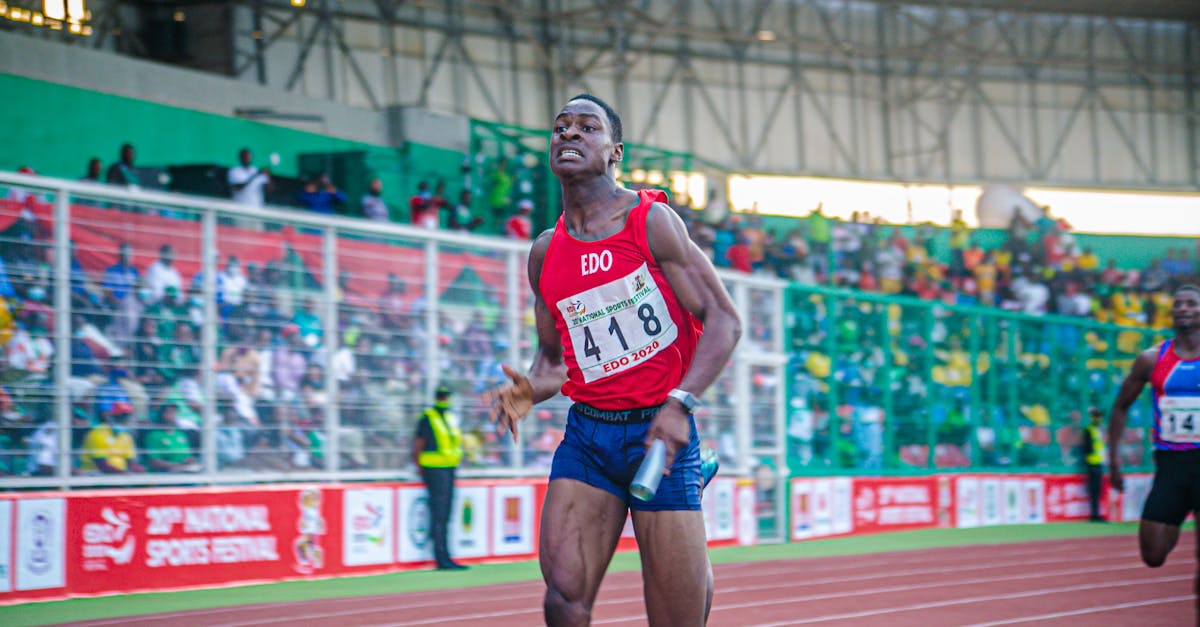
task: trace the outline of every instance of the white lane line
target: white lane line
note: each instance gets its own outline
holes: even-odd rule
[[[1091,607],[1077,610],[1052,613],[1033,616],[1028,616],[971,625],[967,627],[993,627],[997,626],[1041,621],[1130,608],[1141,607],[1194,600],[1194,595],[1181,595],[1179,596],[1169,597],[1117,604]]]
[[[842,598],[891,593],[950,586],[986,584],[1004,581],[1021,581],[1033,579],[1109,572],[1126,569],[1141,569],[1140,565],[1114,568],[1110,566],[1056,571],[1045,571],[1034,574],[1021,573],[1005,576],[991,576],[972,579],[962,579],[951,582],[937,582],[844,591],[746,603],[733,606],[713,606],[712,612],[750,607]],[[534,613],[541,614],[541,606],[535,608],[499,610],[492,612],[438,617],[393,623],[387,623],[388,627],[403,627],[492,618],[511,617]],[[378,607],[369,609],[325,613],[305,616],[309,619],[337,618],[381,611],[399,611],[405,608]],[[641,604],[644,598],[640,595],[601,599],[596,607],[634,603]],[[795,587],[808,582],[791,582],[744,587],[737,591],[743,592]],[[288,618],[277,618],[224,624],[224,627],[244,627],[289,622]],[[646,620],[644,614],[638,614],[592,621],[594,625],[633,620]],[[853,577],[842,582],[857,581]]]
[[[993,570],[1001,567],[1059,563],[1058,559],[1043,560],[1026,560],[1000,564],[992,563],[954,569],[928,569],[826,578],[802,581],[798,584],[805,586],[850,583],[873,579],[954,573],[978,570]],[[446,601],[432,601],[419,603],[386,604],[368,609],[360,608],[311,614],[305,618],[332,618],[379,611],[403,611],[433,607],[445,607]],[[717,590],[721,594],[762,591],[784,588],[794,588],[798,582],[790,581],[732,587],[722,586]],[[246,627],[288,622],[287,617],[270,617],[256,620],[226,623],[224,627]],[[640,584],[636,586],[621,586],[621,590],[634,589],[639,591],[639,595],[602,599],[598,605],[626,603],[642,600]],[[1025,571],[1013,575],[1001,576],[992,575],[985,579],[966,580],[974,583],[1048,576],[1043,574],[1031,575]],[[1080,574],[1112,571],[1113,566],[1055,572],[1054,575]],[[511,600],[512,596],[472,597],[472,603],[502,602]],[[1074,561],[1110,561],[1114,556],[1088,556]],[[881,591],[901,591],[911,589],[911,585],[876,588]],[[838,598],[851,593],[838,592],[812,598]],[[962,582],[938,583],[926,583],[919,586],[957,585]],[[854,595],[862,595],[865,591],[854,591]],[[605,592],[612,592],[614,588],[606,588]],[[1131,565],[1117,568],[1135,568]]]
[[[1011,546],[1014,550],[1004,552],[1004,557],[1018,557],[1024,555],[1044,556],[1057,553],[1074,552],[1077,548],[1066,544],[1092,544],[1098,540],[1125,536],[1057,540],[1050,546],[1038,546],[1041,542],[940,547],[931,550],[941,552],[945,549],[961,549],[969,552],[960,559],[976,565],[955,569],[946,567],[956,561],[953,556],[925,557],[920,550],[885,553],[886,558],[864,563],[844,564],[820,567],[822,573],[852,570],[878,569],[892,564],[915,565],[926,563],[940,564],[933,574],[1034,563],[1054,563],[1060,560],[1024,561],[1008,564],[986,563],[983,567],[977,564],[989,557],[973,554],[974,549],[1004,549]],[[359,605],[376,601],[401,597],[408,604],[385,607],[400,610],[445,605],[448,600],[440,597],[452,596],[456,600],[472,593],[472,588],[459,588],[410,592],[393,595],[372,595],[368,597],[337,597],[266,604],[231,606],[199,610],[119,617],[86,622],[88,626],[122,625],[134,620],[167,618],[214,617],[221,614],[243,614],[248,610],[258,610],[277,607],[284,614],[301,607],[351,603]],[[716,565],[718,593],[764,589],[780,586],[756,587],[730,587],[723,584],[745,578],[797,574],[796,562],[861,557],[862,556],[829,556],[767,561],[776,568],[761,568],[750,573],[727,574],[722,572],[727,565]],[[525,592],[524,588],[531,588],[530,594],[540,594],[545,585],[538,579],[524,582],[480,586],[478,591],[496,594],[506,590],[506,595],[472,599],[477,602],[503,601]],[[927,573],[927,571],[901,571],[839,579],[827,578],[821,583],[834,583]],[[606,593],[642,589],[640,580],[627,584],[606,585],[601,589]],[[1074,563],[1118,557],[1136,557],[1137,553],[1124,553],[1099,557],[1071,558]],[[735,566],[758,566],[765,562],[743,562]],[[1178,549],[1188,550],[1182,541]]]
[[[474,592],[472,588],[421,591],[363,597],[338,597],[266,604],[234,606],[97,620],[86,623],[89,627],[125,624],[132,620],[169,618],[212,617],[221,614],[243,614],[247,611],[278,607],[283,612],[314,605],[328,610],[342,604],[362,605],[376,601],[391,600],[400,601],[402,605],[385,605],[398,610],[444,606],[451,596],[455,601]],[[988,558],[967,554],[960,559],[965,565],[955,568],[954,560],[947,560],[946,556],[923,559],[916,555],[909,559],[887,559],[852,565],[820,566],[820,573],[827,573],[850,570],[876,570],[897,564],[918,565],[925,563],[940,564],[936,569],[895,571],[810,581],[804,583],[837,583],[900,576],[954,572],[1030,564],[1028,560],[1005,563],[986,562],[981,566],[980,561]],[[718,592],[770,589],[754,587],[729,587],[729,583],[744,579],[797,574],[796,561],[810,559],[837,559],[834,555],[830,558],[799,558],[785,562],[777,560],[765,562],[775,567],[731,575],[723,573],[722,565],[714,566],[718,570],[716,580]],[[475,602],[503,601],[526,592],[540,596],[545,584],[539,580],[482,586],[476,591],[489,595],[472,597]],[[1043,556],[1056,553],[1077,552],[1078,548],[1053,546],[1005,553],[1005,557],[1015,558],[1025,555]],[[607,584],[602,587],[603,592],[608,593],[642,589],[641,579],[627,584]],[[1124,557],[1136,557],[1137,553],[1123,552],[1118,554],[1073,558],[1074,563]],[[1061,560],[1047,559],[1036,563],[1054,563]]]
[[[1069,592],[1084,591],[1093,591],[1101,589],[1174,582],[1193,579],[1194,575],[1190,574],[1124,582],[1093,583],[1023,592],[977,596],[945,601],[898,606],[865,611],[822,616],[776,623],[761,624],[757,627],[782,627],[867,617],[961,605],[1024,598]],[[746,606],[764,605],[763,602]]]

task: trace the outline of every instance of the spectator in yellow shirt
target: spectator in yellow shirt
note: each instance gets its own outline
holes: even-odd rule
[[[1082,271],[1089,273],[1094,273],[1098,271],[1100,267],[1100,261],[1098,257],[1093,251],[1091,247],[1085,247],[1082,253],[1077,260],[1078,268]]]
[[[128,428],[128,422],[133,414],[132,406],[128,402],[110,399],[101,399],[96,405],[101,415],[102,423],[89,430],[84,438],[81,457],[80,470],[86,473],[96,472],[113,473],[144,472],[143,468],[136,458],[136,449],[132,435]]]
[[[996,304],[995,294],[998,274],[998,269],[992,253],[988,251],[985,255],[982,261],[975,266],[973,271],[975,278],[979,295],[980,302],[987,306],[992,306]]]

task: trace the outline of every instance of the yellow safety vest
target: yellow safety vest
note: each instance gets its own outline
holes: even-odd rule
[[[461,431],[453,420],[449,412],[443,413],[433,409],[426,409],[424,415],[428,420],[437,445],[437,451],[421,451],[417,460],[420,466],[431,468],[451,468],[459,466],[463,453]]]
[[[1096,426],[1087,426],[1088,437],[1091,438],[1091,451],[1085,458],[1085,462],[1089,465],[1098,466],[1104,464],[1106,457],[1106,445],[1103,437],[1100,428]]]

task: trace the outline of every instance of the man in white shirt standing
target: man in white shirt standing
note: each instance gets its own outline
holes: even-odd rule
[[[248,148],[244,148],[239,151],[239,165],[229,169],[227,175],[227,180],[232,192],[232,197],[235,202],[255,207],[260,207],[264,205],[265,192],[271,188],[272,184],[269,169],[260,169],[252,164],[252,153]]]
[[[145,284],[151,291],[151,302],[157,302],[161,300],[168,286],[172,286],[181,291],[183,282],[179,271],[173,266],[174,252],[173,247],[169,244],[163,244],[160,248],[160,258],[152,263],[148,268],[145,275]]]

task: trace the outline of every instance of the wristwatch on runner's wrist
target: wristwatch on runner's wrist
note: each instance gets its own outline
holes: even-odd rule
[[[696,396],[689,392],[676,387],[668,393],[668,397],[676,400],[684,406],[685,410],[689,413],[693,413],[695,408],[699,406],[700,402]]]

